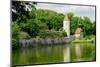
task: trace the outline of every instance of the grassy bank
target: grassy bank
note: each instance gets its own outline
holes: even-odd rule
[[[80,39],[76,39],[73,41],[71,42],[74,43],[89,43],[87,42],[91,43],[95,43],[95,38],[96,40],[95,35],[90,35],[88,36],[83,37],[85,38]]]

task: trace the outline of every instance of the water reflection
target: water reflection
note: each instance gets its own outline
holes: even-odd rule
[[[83,43],[85,44],[77,43],[79,44],[75,43],[77,44],[67,44],[59,45],[45,46],[29,48],[24,48],[26,49],[22,48],[24,49],[13,50],[12,57],[12,63],[13,65],[32,64],[38,64],[53,63],[68,62],[84,61],[88,61],[95,60],[95,44],[91,43]]]
[[[70,53],[70,44],[66,44],[68,45],[65,45],[63,49],[64,53],[64,62],[70,62],[70,56],[71,58]]]
[[[95,60],[95,44],[93,43],[74,43],[76,44],[72,44],[70,48],[71,48],[70,52],[71,50],[71,62],[82,61],[90,61]]]
[[[76,46],[75,45],[75,50],[76,56],[78,61],[80,61],[82,56],[81,47],[79,44],[75,44]]]

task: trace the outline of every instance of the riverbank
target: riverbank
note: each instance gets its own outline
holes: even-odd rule
[[[71,38],[65,37],[61,38],[44,38],[46,39],[38,38],[40,39],[36,38],[32,38],[27,40],[20,40],[19,43],[20,47],[24,47],[37,46],[41,46],[52,45],[52,44],[56,45],[70,43],[72,41]]]
[[[81,39],[76,39],[71,42],[73,43],[95,43],[96,39],[97,38],[93,35],[89,36],[87,36]]]

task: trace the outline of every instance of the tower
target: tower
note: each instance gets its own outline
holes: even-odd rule
[[[67,37],[70,37],[70,21],[67,15],[64,17],[63,26],[63,28],[66,33],[67,33]]]

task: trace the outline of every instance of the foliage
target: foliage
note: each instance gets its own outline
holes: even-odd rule
[[[78,23],[78,17],[77,16],[73,16],[71,19],[70,24],[71,34],[74,34],[78,25],[77,21]]]
[[[15,20],[20,21],[25,21],[28,17],[29,19],[29,15],[30,9],[36,9],[34,6],[34,4],[37,4],[33,2],[34,3],[31,2],[29,2],[25,1],[27,2],[23,1],[12,1],[12,21],[17,21]]]
[[[35,22],[39,27],[39,31],[47,30],[48,28],[47,24],[43,22],[42,22],[36,18],[34,21],[35,21]]]
[[[96,35],[96,23],[95,20],[92,24],[93,29],[92,30],[94,35]]]
[[[38,36],[38,37],[43,38],[61,38],[67,36],[66,32],[64,31],[43,31],[39,33]]]
[[[29,39],[30,37],[28,33],[21,31],[18,36],[20,40],[23,39]]]
[[[18,24],[16,22],[12,22],[12,42],[13,46],[18,46],[18,38],[19,40],[18,35],[20,31],[20,28]]]
[[[61,27],[62,29],[63,24],[63,20],[64,16],[65,15],[57,13],[53,11],[47,10],[46,10],[39,9],[34,11],[35,13],[36,19],[42,23],[45,23],[48,27],[48,29],[52,29],[59,30]]]
[[[74,16],[71,16],[71,24],[70,22],[71,28],[70,27],[71,31],[71,34],[74,34],[77,28],[80,27],[82,28],[84,36],[89,35],[90,35],[94,34],[95,36],[96,27],[95,26],[95,22],[93,22],[89,19],[91,18],[86,17],[82,18],[77,16],[72,15]]]
[[[88,17],[84,17],[84,21],[83,19],[84,22],[83,27],[84,33],[85,35],[89,35],[93,34],[93,27],[91,21]]]
[[[39,31],[39,27],[34,21],[34,19],[29,19],[31,20],[28,20],[26,24],[24,23],[20,24],[21,28],[22,31],[26,32],[32,37],[38,36],[37,35],[37,34]]]
[[[12,22],[12,37],[16,37],[18,34],[20,30],[20,29],[19,25],[15,22]]]

